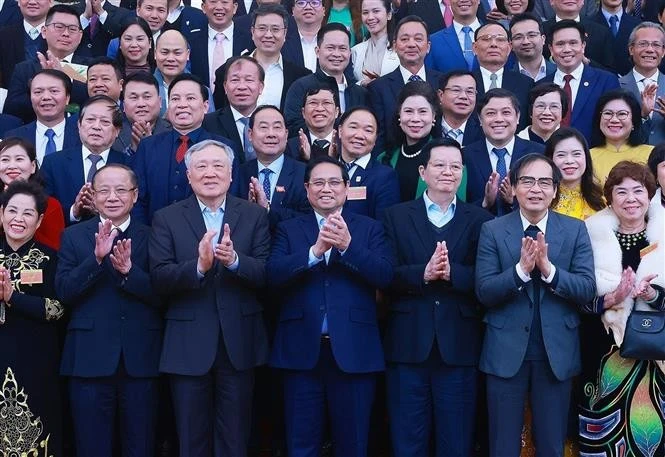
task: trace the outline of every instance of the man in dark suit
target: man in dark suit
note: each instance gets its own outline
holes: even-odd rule
[[[91,58],[106,55],[107,50],[110,40],[119,36],[122,25],[125,21],[133,16],[132,12],[123,8],[120,8],[112,4],[107,0],[86,0],[84,13],[80,16],[81,24],[83,30],[81,42],[77,49],[77,54]]]
[[[65,231],[58,257],[56,292],[71,312],[61,363],[61,375],[69,377],[69,396],[74,425],[77,455],[111,457],[115,439],[115,425],[119,423],[119,435],[124,455],[152,455],[157,407],[157,383],[163,324],[159,309],[159,300],[151,285],[148,269],[149,228],[130,219],[130,212],[138,194],[136,176],[127,166],[110,163],[94,175],[92,184],[95,205],[101,216],[71,227]]]
[[[287,154],[294,158],[306,162],[311,158],[320,155],[331,155],[331,148],[336,148],[335,123],[339,114],[339,105],[338,92],[328,86],[316,86],[309,89],[305,94],[302,105],[302,117],[306,126],[300,130],[296,136],[289,139],[287,145]]]
[[[572,378],[581,372],[579,340],[580,308],[595,297],[594,262],[589,238],[584,222],[547,210],[558,190],[561,174],[553,161],[539,154],[529,154],[511,169],[511,182],[520,210],[484,224],[480,234],[476,267],[475,292],[486,309],[484,320],[487,324],[480,362],[480,370],[486,373],[490,455],[515,456],[520,454],[525,398],[529,395],[533,417],[533,433],[539,456],[563,456],[567,430]]]
[[[0,31],[0,41],[3,45],[2,53],[0,53],[0,87],[8,88],[15,66],[22,61],[34,58],[37,51],[42,51],[45,42],[41,32],[50,6],[50,0],[40,0],[34,1],[24,0],[18,1],[6,0],[0,13],[0,17],[5,10],[18,11],[18,21],[2,24]]]
[[[396,261],[395,276],[390,288],[391,308],[384,344],[387,363],[388,404],[394,455],[428,455],[429,443],[434,436],[437,457],[472,456],[478,385],[477,367],[482,343],[482,329],[480,307],[474,293],[476,249],[481,225],[492,217],[488,212],[456,199],[456,193],[461,183],[464,167],[460,144],[453,140],[445,138],[431,141],[421,151],[423,163],[419,168],[420,176],[428,186],[422,198],[394,206],[386,210],[384,219],[387,237]],[[433,416],[436,431],[430,433]]]
[[[611,48],[614,54],[614,63],[613,72],[621,75],[625,75],[632,69],[632,63],[629,55],[628,48],[629,38],[632,31],[642,20],[626,13],[621,3],[614,0],[601,0],[600,4],[601,8],[591,19],[609,30],[612,38]]]
[[[473,72],[477,82],[478,93],[480,97],[492,88],[503,88],[513,93],[519,102],[520,108],[520,128],[526,127],[529,121],[528,110],[528,94],[534,83],[532,78],[513,71],[504,69],[510,53],[511,47],[507,32],[501,24],[494,22],[488,22],[476,30],[473,48],[479,63],[479,68]]]
[[[479,0],[462,1],[458,0],[450,0],[453,17],[452,25],[431,35],[431,48],[425,60],[426,67],[442,72],[464,69],[472,70],[478,66],[472,47],[475,35],[474,34],[481,24],[478,18]]]
[[[616,73],[613,48],[607,43],[612,43],[613,38],[607,27],[601,25],[596,22],[590,17],[586,17],[579,15],[584,5],[584,0],[578,0],[575,2],[564,0],[550,0],[556,14],[555,18],[548,20],[543,23],[543,29],[547,37],[551,36],[553,29],[555,23],[562,20],[572,20],[581,24],[585,31],[585,38],[586,46],[584,54],[587,58],[587,63],[611,72]],[[546,58],[550,57],[551,50],[546,48],[544,54]]]
[[[511,37],[512,50],[516,60],[511,70],[518,72],[529,77],[536,82],[555,72],[556,68],[555,64],[544,58],[543,53],[543,49],[545,45],[546,39],[540,19],[531,13],[525,13],[516,15],[511,19],[509,28]]]
[[[68,102],[72,85],[70,80],[62,71],[47,69],[38,71],[36,75],[31,79],[29,89],[31,96],[32,107],[37,117],[35,121],[8,132],[6,136],[14,136],[23,138],[35,145],[37,162],[41,165],[46,154],[50,154],[65,149],[78,147],[81,145],[76,116],[65,117],[65,108]]]
[[[115,140],[122,125],[122,114],[116,102],[108,97],[102,95],[90,98],[82,107],[78,122],[78,126],[82,145],[47,155],[40,170],[45,181],[45,189],[47,193],[57,199],[61,204],[65,213],[65,219],[68,225],[78,222],[97,213],[94,203],[91,181],[97,170],[110,163],[125,163],[126,158],[121,152],[112,150],[111,147]]]
[[[163,31],[170,30],[178,30],[187,36],[190,32],[195,33],[207,28],[207,17],[201,9],[190,6],[191,1],[175,0],[168,0],[168,14],[166,22],[163,27]]]
[[[529,153],[542,153],[544,149],[543,145],[515,137],[519,115],[519,105],[515,95],[504,89],[491,89],[478,102],[477,110],[482,128],[486,138],[471,144],[463,149],[467,175],[467,186],[466,201],[478,205],[498,216],[511,212],[513,205],[513,195],[508,171],[520,158]]]
[[[585,28],[580,23],[569,20],[563,20],[553,25],[551,33],[548,37],[550,51],[557,66],[557,72],[543,79],[542,82],[553,82],[563,88],[564,92],[570,95],[569,112],[563,116],[562,125],[576,128],[584,135],[587,141],[591,142],[592,126],[592,121],[597,100],[604,93],[612,89],[619,88],[619,81],[615,75],[584,64],[585,36]]]
[[[316,54],[317,38],[325,13],[325,8],[321,0],[295,0],[293,3],[292,15],[292,20],[289,25],[285,43],[282,54],[285,59],[299,65],[303,66],[313,72],[317,72],[317,58]]]
[[[272,366],[284,370],[286,437],[289,456],[317,455],[321,449],[327,409],[336,455],[345,456],[367,455],[370,414],[374,396],[376,373],[385,369],[376,314],[376,289],[389,285],[393,273],[392,258],[380,223],[342,209],[348,191],[349,178],[344,165],[325,155],[309,162],[305,175],[307,194],[314,213],[279,223],[267,268],[269,283],[280,298],[280,315],[270,360]]]
[[[263,92],[258,97],[257,105],[269,104],[280,108],[284,105],[288,89],[294,81],[304,76],[311,74],[309,70],[302,66],[290,62],[281,55],[289,22],[289,15],[281,5],[266,4],[259,7],[252,15],[251,29],[252,41],[256,48],[249,55],[258,61],[265,73]],[[221,85],[216,85],[214,95],[215,105],[218,109],[224,107],[228,102],[226,92]],[[215,79],[221,81],[225,80],[224,75],[228,66],[225,64],[217,69]]]
[[[391,125],[399,94],[402,89],[409,81],[426,81],[435,92],[439,87],[439,81],[441,73],[426,68],[424,62],[430,47],[428,31],[425,22],[417,16],[407,16],[399,22],[396,28],[393,46],[398,56],[400,63],[399,67],[390,73],[376,79],[368,85],[369,104],[378,117],[379,123],[379,134],[376,147],[378,151],[382,151],[385,143],[385,130]]]
[[[20,24],[23,18],[21,14],[20,7],[17,1],[4,1],[0,10],[0,27],[4,27],[16,24]]]
[[[345,75],[345,71],[350,61],[351,54],[350,47],[350,33],[346,27],[339,23],[329,23],[321,27],[317,35],[317,43],[316,52],[319,66],[314,74],[303,77],[293,82],[287,94],[285,101],[284,111],[290,136],[296,136],[301,128],[306,127],[302,118],[302,103],[305,94],[310,88],[325,85],[338,92],[340,113],[355,106],[365,106],[367,102],[367,91],[363,87],[348,80]]]
[[[237,182],[233,183],[236,190],[235,195],[257,203],[268,210],[271,229],[274,230],[278,222],[309,212],[311,209],[303,186],[305,169],[305,165],[298,161],[285,155],[287,140],[287,132],[283,114],[276,108],[270,105],[262,105],[251,115],[249,137],[254,147],[257,158],[240,165]]]
[[[253,58],[248,56],[233,56],[227,62],[228,69],[224,74],[224,79],[219,81],[218,85],[222,87],[229,101],[228,105],[224,107],[206,115],[203,121],[203,128],[208,131],[227,138],[237,144],[242,146],[236,157],[237,161],[241,163],[254,159],[256,155],[249,137],[249,118],[256,108],[258,99],[264,88],[265,73],[262,66]]]
[[[186,73],[175,78],[168,89],[170,99],[168,117],[172,125],[172,130],[150,136],[140,141],[137,151],[132,161],[132,167],[137,175],[139,183],[139,199],[133,210],[132,216],[149,225],[155,211],[190,196],[192,191],[186,175],[185,153],[190,146],[205,140],[212,139],[225,143],[235,150],[239,147],[230,140],[222,136],[212,134],[202,127],[203,118],[208,108],[208,91],[198,78]]]
[[[55,5],[49,9],[45,25],[42,29],[42,35],[46,42],[47,48],[45,53],[38,53],[36,57],[20,62],[15,68],[10,82],[4,110],[7,114],[11,114],[21,118],[25,122],[30,122],[36,118],[30,102],[30,95],[28,91],[28,81],[36,74],[38,70],[47,68],[64,71],[73,81],[73,85],[70,103],[81,104],[88,98],[85,78],[77,73],[76,69],[68,64],[86,64],[88,59],[74,54],[82,35],[78,13],[68,5]]]
[[[440,80],[439,89],[437,93],[442,112],[442,132],[446,136],[465,146],[483,139],[484,135],[475,111],[477,92],[477,83],[473,74],[466,70],[453,70],[443,75]]]
[[[252,45],[250,30],[244,30],[234,26],[233,15],[238,3],[224,2],[210,2],[203,0],[202,9],[208,20],[208,26],[201,29],[184,34],[190,45],[190,53],[191,73],[202,79],[214,92],[215,86],[215,71],[232,56],[239,56],[246,50],[250,49]]]
[[[246,15],[250,15],[258,9],[259,3],[257,0],[240,0],[237,7],[235,12],[234,17],[235,18],[241,17]]]
[[[156,290],[166,298],[166,328],[159,370],[169,376],[180,446],[180,456],[199,457],[246,456],[251,419],[254,368],[266,362],[268,354],[268,343],[257,292],[266,282],[265,262],[269,254],[270,237],[267,213],[264,208],[228,194],[232,174],[233,152],[227,145],[209,139],[191,147],[186,153],[187,173],[194,195],[155,213],[149,247],[152,282]]]

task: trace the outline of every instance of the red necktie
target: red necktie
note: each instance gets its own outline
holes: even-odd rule
[[[186,135],[181,135],[180,138],[180,144],[177,149],[176,152],[176,160],[179,164],[180,163],[184,160],[185,155],[188,149],[188,145],[189,137]]]
[[[572,75],[567,74],[563,76],[564,81],[564,85],[563,90],[568,100],[568,110],[562,118],[561,125],[566,126],[570,126],[572,109],[573,109],[572,102],[572,90],[569,82],[573,79]]]
[[[450,0],[442,0],[444,4],[445,8],[444,14],[443,17],[445,27],[448,27],[452,24],[453,20],[453,16],[451,8]]]

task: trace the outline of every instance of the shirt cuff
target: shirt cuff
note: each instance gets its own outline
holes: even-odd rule
[[[86,29],[89,25],[90,24],[90,20],[87,18],[86,18],[84,14],[81,14],[80,17],[80,22],[82,29]]]
[[[81,219],[79,216],[78,218],[74,216],[73,208],[73,204],[70,208],[69,214],[69,218],[71,222],[77,222],[81,220]]]
[[[550,284],[553,280],[556,273],[556,268],[550,261],[550,273],[548,277],[543,277],[545,276],[541,275],[541,278],[545,283]]]
[[[314,254],[313,250],[313,246],[309,248],[308,267],[311,267],[310,268],[324,260],[325,254],[320,257],[316,257]]]
[[[531,279],[530,275],[527,275],[522,269],[519,263],[514,267],[519,278],[525,283],[529,282]]]
[[[105,9],[99,16],[99,21],[103,24],[104,24],[108,17],[108,13]]]
[[[238,253],[234,251],[235,257],[235,259],[233,263],[227,267],[225,267],[229,270],[234,272],[238,270],[239,266],[239,256],[236,254]]]

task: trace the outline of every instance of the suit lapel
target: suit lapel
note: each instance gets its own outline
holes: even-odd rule
[[[74,195],[77,195],[82,185],[85,183],[82,150],[80,146],[79,148],[67,150],[67,160],[69,163],[68,167],[70,175],[70,182],[73,189],[75,189]]]
[[[446,244],[448,252],[453,252],[456,248],[460,241],[466,233],[466,221],[468,221],[469,210],[469,206],[462,202],[458,198],[454,216],[449,223],[450,224],[447,237],[446,238]]]
[[[404,86],[404,84],[400,70],[398,68],[390,73],[387,78],[389,82],[390,91],[393,97],[397,98],[401,90]]]
[[[413,230],[417,233],[418,237],[422,244],[426,257],[434,251],[435,238],[430,227],[431,224],[427,216],[427,211],[423,199],[419,198],[411,203],[410,208],[409,215]]]
[[[226,202],[226,208],[225,208],[223,224],[229,224],[230,234],[232,238],[240,218],[240,212],[239,207],[241,203],[241,200],[234,197],[227,193]],[[223,225],[218,236],[218,243],[223,235]]]
[[[305,217],[306,223],[302,224],[301,226],[308,244],[309,246],[313,246],[316,242],[318,235],[319,230],[318,225],[315,214],[313,211]]]
[[[198,201],[195,196],[190,196],[183,204],[183,212],[184,218],[191,228],[196,240],[201,240],[203,236],[206,232],[206,228]]]
[[[584,106],[587,104],[596,79],[594,72],[585,65],[582,75],[572,112],[571,123],[575,123],[579,114]],[[580,109],[575,109],[576,107],[580,107]]]
[[[244,156],[244,150],[242,150],[242,141],[238,132],[232,112],[230,108],[231,107],[227,107],[220,112],[218,119],[222,127],[223,131],[227,132],[228,138],[237,144],[241,148],[242,157],[238,157],[238,161],[242,163],[245,161]]]
[[[290,187],[294,184],[292,184],[294,169],[293,163],[289,159],[288,157],[285,157],[282,168],[277,180],[274,193],[273,192],[271,204],[276,205],[281,205],[281,203],[284,198],[286,193],[290,191]],[[281,192],[276,191],[280,187],[285,190]]]

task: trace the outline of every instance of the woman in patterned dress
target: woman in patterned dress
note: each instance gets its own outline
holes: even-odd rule
[[[61,457],[62,430],[59,383],[58,378],[59,348],[55,322],[63,316],[63,307],[54,298],[54,279],[56,267],[56,252],[35,241],[33,237],[43,218],[47,200],[39,185],[33,182],[18,180],[8,186],[1,197],[3,234],[0,238],[0,363],[2,386],[0,392],[0,455]]]

